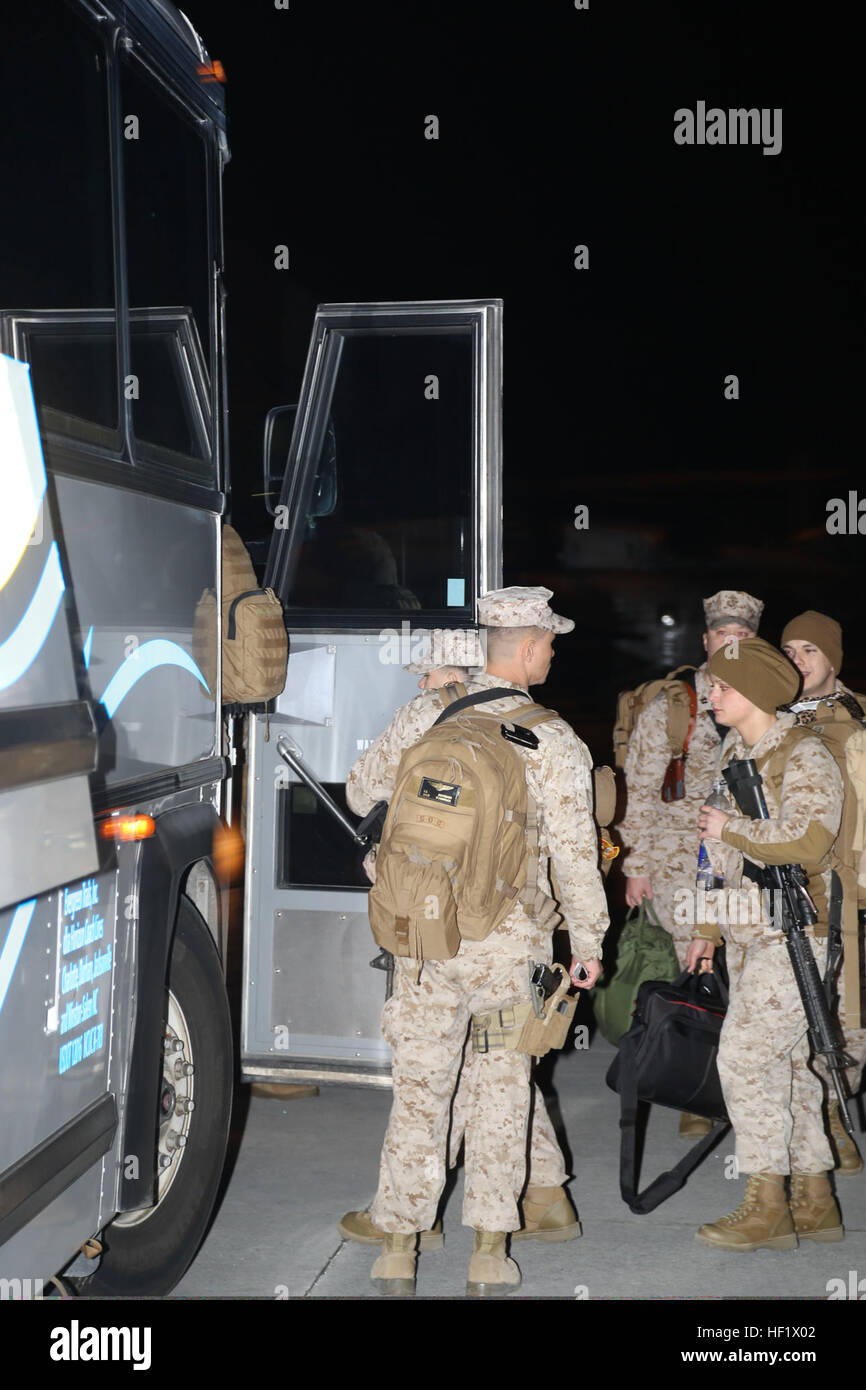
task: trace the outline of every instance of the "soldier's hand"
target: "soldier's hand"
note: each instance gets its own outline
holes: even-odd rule
[[[629,907],[639,907],[643,897],[652,900],[653,896],[651,881],[650,877],[626,877],[626,902]]]
[[[693,974],[702,958],[712,959],[716,948],[713,942],[705,939],[693,939],[687,948],[686,961],[686,969]]]
[[[376,847],[369,849],[362,862],[363,868],[372,885],[376,882]]]
[[[602,962],[598,959],[580,961],[573,956],[569,973],[572,983],[579,989],[590,989],[595,985],[601,971]]]
[[[699,809],[698,822],[699,833],[701,838],[708,836],[714,838],[721,839],[722,831],[727,820],[732,817],[730,812],[704,805]]]

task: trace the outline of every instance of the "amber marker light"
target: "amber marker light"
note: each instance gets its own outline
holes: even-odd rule
[[[221,819],[214,830],[213,843],[213,864],[218,879],[225,885],[237,884],[242,880],[245,854],[245,845],[236,826],[229,826]]]
[[[213,60],[212,62],[199,64],[196,71],[203,82],[213,82],[226,83],[226,76],[222,63],[218,60]]]
[[[147,815],[141,814],[133,816],[112,816],[100,822],[100,836],[105,839],[125,842],[142,840],[153,836],[156,828],[154,819]]]

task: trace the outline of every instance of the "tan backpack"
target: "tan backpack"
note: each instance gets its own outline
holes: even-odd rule
[[[860,975],[858,909],[866,907],[866,726],[833,701],[822,719],[821,706],[811,713],[814,722],[798,723],[792,731],[800,737],[817,736],[833,756],[841,773],[844,795],[840,827],[836,838],[819,870],[833,869],[839,877],[842,894],[842,912],[843,968],[845,983],[845,1027],[860,1028]],[[790,737],[767,757],[763,771],[764,778],[775,778],[780,795],[785,762],[791,747]],[[810,891],[823,898],[823,888],[813,883],[810,873]]]
[[[461,940],[482,941],[500,924],[518,901],[544,923],[558,915],[554,901],[538,887],[539,856],[536,807],[526,787],[525,765],[514,743],[537,748],[533,727],[559,716],[530,701],[505,715],[486,712],[475,706],[515,693],[506,689],[467,696],[464,685],[455,684],[436,691],[445,709],[437,721],[401,759],[376,861],[376,880],[369,894],[369,917],[376,942],[396,956],[419,961],[449,959],[456,954]]]
[[[840,880],[842,895],[843,970],[845,983],[845,1026],[851,1028],[861,1027],[858,909],[866,908],[866,726],[837,700],[833,700],[823,712],[820,704],[814,712],[816,721],[803,726],[819,736],[835,758],[843,779],[844,795],[841,824],[833,849],[835,868]]]
[[[281,605],[273,590],[259,588],[251,559],[241,538],[227,523],[222,529],[222,704],[257,704],[266,702],[282,692],[285,685],[288,654],[288,637]],[[193,655],[212,691],[216,682],[215,618],[216,600],[213,590],[205,590],[196,609],[193,638]]]
[[[672,760],[681,760],[688,747],[694,693],[688,683],[678,678],[681,674],[695,670],[695,666],[685,665],[670,672],[664,677],[644,682],[635,689],[621,692],[618,698],[613,740],[616,768],[624,768],[628,744],[638,717],[657,695],[664,692],[667,703],[667,726]]]

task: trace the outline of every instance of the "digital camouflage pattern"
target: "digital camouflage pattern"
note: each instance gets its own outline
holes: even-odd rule
[[[572,631],[575,625],[573,620],[554,613],[547,602],[553,595],[550,590],[542,586],[510,586],[483,594],[478,601],[478,621],[486,627],[511,628],[536,626],[558,634]]]
[[[527,1176],[527,1185],[548,1188],[563,1186],[568,1177],[560,1147],[541,1092],[533,1081],[529,1123],[529,1146]],[[474,1051],[469,1037],[464,1050],[464,1057],[452,1106],[448,1146],[448,1167],[456,1167],[472,1107],[476,1084],[472,1073],[481,1056]]]
[[[393,1050],[394,1099],[381,1157],[379,1188],[370,1215],[382,1230],[400,1232],[421,1230],[433,1223],[445,1178],[449,1117],[471,1015],[529,1000],[528,961],[551,962],[551,927],[540,928],[519,904],[483,942],[463,941],[453,960],[425,962],[417,979],[417,962],[395,961],[394,991],[383,1012],[383,1031]],[[598,958],[608,922],[592,808],[591,761],[588,751],[564,720],[555,719],[538,727],[539,749],[519,751],[526,764],[528,790],[538,808],[540,851],[549,857],[560,888],[560,906],[574,955],[580,959]],[[467,1078],[468,1098],[464,1105],[466,1162],[463,1222],[477,1229],[511,1232],[520,1226],[517,1199],[525,1180],[531,1058],[515,1051],[497,1050],[477,1056]],[[401,757],[435,721],[444,706],[435,691],[424,692],[399,710],[389,726],[354,765],[347,780],[347,803],[359,815],[392,794]],[[506,686],[524,699],[506,697],[483,706],[489,712],[514,717],[527,694],[513,683],[482,673],[466,682],[470,692]],[[533,1168],[532,1181],[540,1185],[558,1186],[565,1174],[544,1152],[544,1129],[538,1159],[549,1164],[550,1182]]]
[[[653,906],[662,925],[671,933],[681,968],[685,968],[685,956],[691,936],[690,920],[678,921],[684,914],[676,912],[677,890],[694,890],[699,848],[697,813],[709,793],[717,770],[720,745],[708,697],[710,685],[704,664],[695,673],[697,716],[685,763],[685,797],[677,802],[664,802],[660,793],[671,755],[667,727],[667,702],[663,693],[655,698],[639,716],[629,742],[625,765],[627,792],[626,815],[618,828],[625,850],[623,869],[628,877],[650,877]]]
[[[730,983],[730,1001],[720,1040],[718,1068],[725,1101],[734,1130],[736,1159],[740,1173],[824,1173],[835,1165],[822,1122],[822,1085],[809,1068],[810,1051],[804,1012],[782,933],[751,924],[726,927],[726,957]],[[824,969],[826,941],[812,940],[819,971]]]
[[[829,871],[818,870],[838,831],[842,807],[842,780],[834,759],[817,737],[790,738],[796,718],[784,713],[750,749],[736,730],[729,731],[721,751],[720,768],[737,759],[754,757],[762,773],[769,820],[752,822],[736,813],[723,827],[723,840],[709,838],[706,843],[712,863],[731,886],[706,894],[708,914],[714,916],[726,941],[731,1000],[721,1034],[718,1064],[726,1104],[735,1131],[737,1160],[741,1172],[823,1173],[834,1165],[822,1122],[822,1085],[810,1069],[806,1019],[782,933],[774,929],[762,906],[756,884],[741,890],[743,855],[762,867],[769,863],[802,863],[810,877],[810,890],[820,906],[829,890]],[[808,929],[819,970],[823,968],[827,945],[819,930]],[[712,937],[715,931],[697,924],[693,935]],[[791,750],[766,761],[788,741]]]
[[[558,718],[538,726],[538,750],[518,749],[526,765],[528,791],[538,807],[540,852],[550,860],[560,890],[559,903],[574,955],[580,959],[597,958],[608,923],[607,905],[598,868],[598,840],[593,815],[592,764],[588,749],[564,720]],[[356,814],[365,815],[378,800],[390,800],[403,751],[415,744],[440,715],[444,706],[436,691],[423,692],[398,710],[389,726],[358,759],[346,778],[347,803]],[[528,703],[527,693],[509,681],[482,672],[465,682],[469,694],[500,687],[514,690],[517,698],[492,701],[480,707],[488,713],[518,718],[519,707]]]
[[[738,622],[749,628],[753,633],[757,633],[764,606],[762,601],[742,591],[722,590],[703,601],[705,620],[708,629],[721,627],[730,622]]]
[[[450,667],[469,669],[483,667],[485,660],[480,635],[476,630],[445,629],[431,629],[423,646],[422,654],[403,668],[410,673],[419,675]]]
[[[847,1027],[842,1023],[845,1050],[852,1057],[853,1065],[845,1069],[852,1095],[859,1091],[866,1059],[866,1026],[858,1028]],[[859,963],[861,1010],[861,1019],[866,1020],[866,944],[862,927],[859,927]],[[845,1019],[846,978],[844,969],[839,971],[837,1009],[840,1020]],[[836,677],[834,694],[848,696],[857,701],[866,713],[866,698],[850,690]],[[801,723],[801,712],[808,713],[814,706],[814,701],[804,700],[789,707]],[[819,1074],[829,1084],[829,1072],[822,1058],[816,1058],[814,1065]],[[843,718],[849,712],[843,711]],[[795,631],[792,636],[799,635]]]
[[[522,923],[511,921],[506,936],[499,927],[483,943],[466,942],[451,961],[425,963],[416,985],[416,964],[397,959],[393,993],[383,1009],[383,1033],[391,1047],[394,1096],[380,1161],[379,1187],[370,1211],[373,1222],[384,1231],[412,1232],[432,1226],[446,1176],[446,1146],[451,1104],[471,1015],[527,999],[527,959],[550,959],[550,933],[537,929],[521,911]],[[524,1185],[532,1057],[515,1051],[499,1049],[478,1055],[467,1079],[463,1224],[484,1231],[511,1231],[520,1228],[517,1198]]]

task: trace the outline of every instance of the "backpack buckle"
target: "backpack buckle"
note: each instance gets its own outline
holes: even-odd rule
[[[534,750],[538,748],[539,744],[538,736],[531,730],[518,724],[507,725],[504,722],[501,726],[501,736],[510,742]]]

